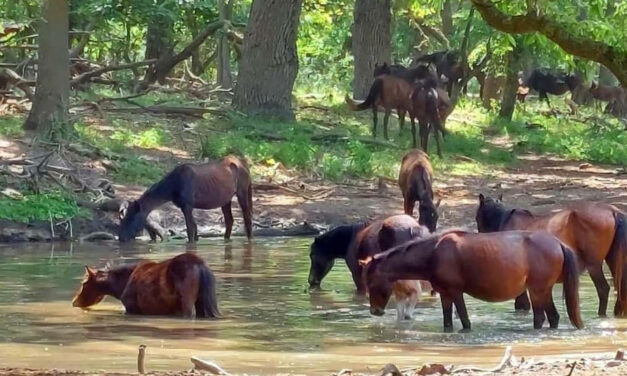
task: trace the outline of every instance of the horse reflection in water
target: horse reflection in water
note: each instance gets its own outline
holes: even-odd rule
[[[191,318],[215,318],[221,315],[217,307],[216,285],[215,277],[203,260],[193,253],[187,252],[162,262],[144,261],[137,264],[123,266],[107,270],[96,270],[87,266],[84,280],[73,300],[73,307],[86,308],[98,304],[107,294],[121,300],[128,314],[181,316]]]

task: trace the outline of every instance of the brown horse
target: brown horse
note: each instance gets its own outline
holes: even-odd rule
[[[448,95],[444,90],[438,87],[435,81],[427,79],[422,79],[415,82],[411,95],[411,99],[412,105],[410,114],[412,127],[413,146],[416,147],[416,136],[415,119],[419,120],[421,147],[428,154],[429,133],[433,133],[436,143],[438,156],[442,158],[441,143],[441,139],[442,135],[446,135],[445,125],[446,119],[450,112],[450,103]]]
[[[445,329],[452,329],[452,305],[454,304],[464,330],[469,330],[471,326],[462,294],[466,293],[478,299],[490,302],[505,301],[517,297],[526,289],[530,292],[534,316],[534,329],[541,329],[545,319],[545,312],[551,328],[558,328],[559,316],[553,301],[552,288],[555,283],[563,280],[564,292],[569,319],[575,327],[582,328],[583,324],[580,316],[577,263],[575,254],[556,238],[545,232],[533,232],[515,231],[486,234],[469,233],[460,231],[453,231],[412,241],[370,258],[366,260],[364,273],[370,297],[370,310],[373,315],[382,316],[395,282],[402,279],[427,280],[440,295],[442,303]]]
[[[388,127],[389,118],[391,113],[394,109],[398,112],[400,129],[403,127],[405,114],[411,110],[411,104],[410,97],[412,90],[411,86],[405,79],[391,75],[381,75],[376,78],[371,87],[368,95],[365,101],[359,103],[346,95],[345,100],[348,106],[351,111],[361,111],[371,108],[373,115],[373,126],[372,135],[376,138],[378,121],[377,108],[382,107],[385,112],[383,121],[384,139],[389,140]]]
[[[402,159],[398,181],[404,200],[404,213],[413,217],[415,202],[419,201],[419,221],[420,225],[426,226],[431,232],[435,232],[437,227],[439,201],[435,205],[433,201],[434,197],[432,186],[433,178],[433,171],[428,155],[422,151],[414,149],[405,154]]]
[[[605,85],[592,82],[589,91],[593,98],[597,100],[607,102],[606,111],[620,117],[621,116],[627,115],[627,91],[621,87]]]
[[[220,313],[217,306],[216,287],[215,277],[203,260],[193,253],[187,252],[161,262],[146,261],[109,270],[96,270],[87,266],[85,277],[79,290],[73,300],[73,307],[86,308],[99,303],[107,294],[121,300],[128,314],[157,315],[171,315],[189,317],[218,317]]]
[[[613,205],[584,203],[572,208],[544,215],[535,215],[524,209],[505,209],[501,199],[493,199],[480,194],[476,218],[479,232],[489,232],[513,230],[545,230],[557,237],[577,254],[580,266],[588,270],[597,291],[599,301],[598,316],[605,316],[608,302],[609,286],[603,273],[602,266],[604,259],[608,265],[614,280],[614,285],[618,296],[614,311],[617,317],[627,317],[627,276],[623,273],[627,260],[627,216]],[[517,301],[516,308],[528,309],[528,298],[524,293]]]
[[[125,242],[133,239],[136,235],[145,225],[147,216],[151,211],[165,203],[171,201],[183,211],[187,228],[188,242],[192,243],[198,240],[197,226],[192,213],[193,209],[208,209],[222,208],[226,229],[224,238],[229,240],[234,222],[231,207],[231,199],[235,195],[242,210],[247,238],[252,238],[252,186],[247,163],[234,156],[228,156],[220,160],[198,165],[184,164],[176,167],[160,181],[147,190],[139,199],[130,203],[125,216],[120,223],[119,240]]]

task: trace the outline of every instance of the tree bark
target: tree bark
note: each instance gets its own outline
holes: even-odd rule
[[[520,53],[520,47],[516,46],[508,55],[507,60],[507,68],[505,84],[503,91],[503,94],[499,116],[511,122],[515,107],[517,90],[519,85],[518,82],[518,77]]]
[[[228,1],[226,0],[220,0],[220,19],[224,24],[218,43],[217,78],[217,84],[222,87],[228,89],[232,88],[232,77],[230,65],[230,50],[228,38],[228,33],[230,26],[230,22],[233,4],[233,0]]]
[[[69,16],[67,0],[46,0],[43,6],[43,17],[39,24],[39,62],[35,96],[31,110],[24,124],[24,129],[45,132],[59,131],[63,134],[69,126],[68,119],[68,108],[70,83],[69,62]]]
[[[505,80],[501,77],[497,77],[492,73],[488,73],[485,78],[482,93],[482,103],[484,108],[488,109],[492,109],[492,104],[493,100],[498,100],[499,96],[502,92],[502,85]]]
[[[299,20],[302,7],[302,0],[254,0],[252,4],[242,50],[242,58],[240,63],[237,83],[233,100],[233,105],[239,110],[249,114],[265,114],[286,119],[293,119],[294,115],[291,107],[293,86],[298,72],[297,39]]]
[[[586,36],[570,33],[565,26],[558,21],[549,18],[540,12],[531,10],[527,14],[511,16],[500,11],[491,0],[471,0],[486,22],[493,27],[501,31],[517,34],[522,33],[539,32],[557,44],[567,53],[601,63],[611,70],[623,86],[627,86],[627,50],[618,48]]]
[[[391,62],[391,0],[357,0],[354,10],[354,21],[352,33],[352,47],[354,58],[354,71],[353,94],[354,98],[359,99],[364,99],[367,95],[373,80],[373,74],[375,63]]]
[[[171,19],[164,15],[156,13],[149,22],[146,35],[146,43],[145,60],[156,59],[160,58],[161,56],[172,52],[173,48],[172,37],[173,27],[173,23]]]
[[[453,18],[452,0],[445,0],[442,6],[440,13],[442,24],[442,31],[450,41],[450,39],[454,31]]]

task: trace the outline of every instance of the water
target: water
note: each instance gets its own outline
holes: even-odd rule
[[[109,297],[89,311],[71,307],[71,300],[82,278],[85,264],[102,267],[108,262],[114,265],[134,262],[142,258],[166,259],[186,250],[185,244],[136,245],[133,249],[120,250],[117,244],[74,244],[0,245],[0,366],[121,371],[135,371],[138,344],[147,344],[146,370],[183,370],[192,367],[189,358],[194,355],[215,361],[230,372],[259,374],[286,373],[328,374],[347,367],[357,371],[375,371],[390,361],[402,367],[416,366],[424,362],[436,362],[486,365],[498,362],[506,345],[512,344],[516,355],[545,355],[569,353],[612,351],[627,344],[627,320],[601,319],[596,317],[597,301],[596,294],[588,277],[583,275],[580,291],[585,330],[573,330],[566,316],[560,285],[554,292],[561,317],[559,330],[533,331],[531,315],[513,314],[513,302],[490,304],[466,298],[473,329],[471,333],[443,333],[439,299],[423,296],[412,322],[396,323],[395,309],[388,309],[384,318],[370,316],[366,299],[354,295],[354,287],[345,265],[340,261],[323,283],[323,291],[306,292],[309,263],[308,250],[310,239],[275,238],[271,239],[255,239],[252,246],[239,239],[227,244],[220,240],[203,240],[195,249],[208,263],[217,276],[219,305],[226,319],[214,321],[126,316],[120,302]],[[461,324],[455,319],[456,330]],[[609,312],[613,308],[613,294]]]

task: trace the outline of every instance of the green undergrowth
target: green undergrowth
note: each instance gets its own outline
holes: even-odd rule
[[[113,162],[113,168],[112,177],[115,182],[126,184],[137,184],[147,186],[149,186],[161,179],[167,171],[165,166],[161,163],[147,160],[138,157],[133,156]]]
[[[78,207],[75,200],[67,195],[56,192],[41,194],[26,194],[19,198],[11,198],[0,195],[0,219],[26,223],[38,221],[61,220],[78,217],[87,217],[89,214],[86,210]]]
[[[0,136],[13,137],[19,137],[23,135],[23,131],[22,127],[24,122],[24,117],[20,116],[5,115],[0,117]]]

